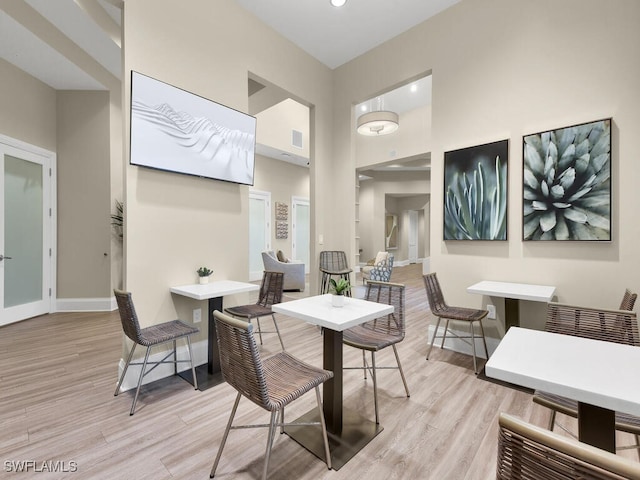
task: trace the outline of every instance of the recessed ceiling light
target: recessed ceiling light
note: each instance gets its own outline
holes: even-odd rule
[[[341,7],[345,5],[346,4],[346,0],[330,0],[331,5],[335,7]]]
[[[412,92],[416,92],[418,88],[416,84],[412,84],[410,88],[411,93]]]
[[[367,109],[367,105],[362,104],[360,108],[361,108],[361,111],[366,112],[368,108]]]

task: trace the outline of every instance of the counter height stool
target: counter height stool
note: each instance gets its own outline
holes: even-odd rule
[[[114,395],[118,395],[129,365],[142,365],[132,406],[129,415],[134,415],[138,397],[140,392],[143,377],[162,363],[172,363],[177,370],[177,363],[188,362],[191,367],[195,390],[198,390],[197,379],[193,362],[193,358],[190,335],[198,333],[198,329],[179,320],[175,320],[143,328],[140,327],[137,315],[132,300],[131,293],[115,289],[114,294],[116,298],[122,326],[125,334],[133,343],[127,360],[117,385]],[[166,354],[162,360],[148,362],[151,347],[173,341],[173,349]],[[186,339],[189,355],[189,360],[177,360],[176,341],[182,338]],[[137,344],[147,348],[143,362],[131,362]],[[173,354],[174,360],[166,361]],[[147,372],[147,365],[153,365]]]
[[[477,366],[475,338],[482,338],[487,360],[489,356],[483,328],[482,321],[488,314],[488,310],[475,309],[460,307],[453,307],[446,304],[435,272],[423,276],[430,309],[433,314],[438,317],[436,327],[430,344],[427,352],[426,359],[428,360],[434,342],[436,338],[442,338],[441,348],[444,348],[444,343],[448,332],[453,336],[464,341],[471,339],[474,369],[475,373],[479,373]],[[459,335],[448,330],[450,320],[454,320],[468,323],[470,328],[470,335]],[[442,318],[446,318],[445,330],[442,336],[437,335],[438,329]],[[480,329],[481,336],[475,336],[474,326],[474,322],[478,322]]]
[[[263,277],[259,293],[259,298],[255,304],[242,305],[226,308],[225,312],[235,317],[239,317],[250,323],[254,318],[256,321],[261,345],[262,343],[262,333],[277,333],[282,349],[285,350],[283,342],[274,313],[271,307],[275,304],[281,303],[283,294],[284,272],[264,271]],[[275,332],[262,330],[260,323],[260,318],[266,316],[271,316],[275,327]]]
[[[319,259],[319,267],[321,275],[320,288],[320,294],[324,294],[329,292],[330,280],[333,275],[349,281],[352,270],[348,265],[347,257],[344,251],[321,251]],[[351,291],[349,290],[346,295],[351,297]]]
[[[225,381],[238,392],[210,474],[210,478],[214,478],[230,429],[268,427],[267,442],[262,478],[266,480],[273,441],[277,426],[300,425],[300,423],[284,424],[284,408],[310,390],[315,389],[320,422],[310,422],[320,424],[327,466],[331,470],[331,460],[326,427],[320,397],[319,386],[333,377],[333,372],[309,365],[283,351],[263,360],[261,359],[253,334],[253,325],[215,310],[214,315],[220,355],[221,370]],[[242,395],[271,414],[269,424],[233,426],[233,420]],[[303,457],[301,461],[308,461]]]

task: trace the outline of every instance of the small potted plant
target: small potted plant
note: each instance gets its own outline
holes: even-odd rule
[[[335,279],[331,278],[330,281],[330,291],[334,294],[332,297],[332,305],[336,307],[342,307],[344,304],[344,298],[345,294],[349,292],[351,288],[350,281],[344,278],[341,278],[336,281]]]
[[[202,284],[207,284],[209,280],[209,276],[213,274],[213,270],[211,270],[206,267],[200,267],[197,271],[197,272],[199,276],[199,283]]]

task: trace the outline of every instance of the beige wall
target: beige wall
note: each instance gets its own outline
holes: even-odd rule
[[[255,181],[253,189],[271,193],[271,216],[272,234],[271,243],[273,251],[282,250],[287,257],[291,258],[292,240],[291,233],[292,217],[292,209],[291,196],[309,198],[309,169],[267,157],[256,155]],[[275,224],[275,202],[282,202],[288,205],[289,219],[289,237],[285,239],[276,239]]]
[[[106,133],[110,128],[110,107],[109,92],[75,91],[57,91],[58,197],[58,271],[57,280],[58,298],[107,298],[111,296],[111,281],[110,170],[110,136]]]
[[[437,271],[450,302],[479,307],[488,299],[466,294],[465,287],[482,279],[491,279],[556,285],[558,301],[588,305],[617,306],[625,287],[640,289],[640,275],[636,268],[640,254],[636,246],[640,227],[637,213],[639,168],[636,160],[636,132],[640,131],[640,29],[640,3],[634,0],[611,2],[596,0],[537,1],[513,0],[463,0],[459,4],[336,70],[335,123],[336,156],[345,165],[343,175],[356,166],[349,142],[354,133],[351,105],[368,92],[381,91],[423,71],[433,71],[432,150],[431,269]],[[522,241],[522,152],[522,135],[613,116],[612,183],[613,241],[601,243],[569,242],[539,243]],[[443,151],[504,139],[510,140],[508,242],[442,242]],[[541,325],[540,305],[525,303],[521,312],[524,325]],[[489,328],[491,336],[501,333],[499,322]]]
[[[0,76],[3,86],[0,90],[0,133],[18,140],[55,152],[56,148],[56,91],[50,87],[0,58]]]
[[[167,0],[142,0],[125,3],[124,23],[125,47],[125,132],[128,132],[129,70],[135,70],[242,111],[248,111],[247,79],[250,73],[275,84],[311,105],[312,129],[316,134],[311,143],[312,168],[311,179],[327,179],[332,165],[330,127],[332,117],[331,102],[332,92],[331,71],[309,56],[232,2],[197,0],[178,3]],[[143,326],[180,316],[190,318],[192,303],[170,296],[169,286],[195,282],[195,269],[200,265],[207,265],[215,271],[214,279],[248,279],[248,187],[128,166],[125,175],[127,211],[125,247],[125,286],[134,293]],[[329,205],[331,201],[324,191],[310,190],[312,203]],[[324,224],[324,214],[318,213],[311,231],[330,231]]]
[[[283,101],[257,114],[256,113],[257,124],[256,142],[271,147],[300,156],[307,158],[309,157],[309,108],[289,98]],[[292,131],[295,130],[302,133],[302,148],[296,147],[292,145]]]

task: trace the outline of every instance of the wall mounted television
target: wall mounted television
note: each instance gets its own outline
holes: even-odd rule
[[[142,74],[131,71],[131,115],[130,164],[172,172],[248,185],[253,185],[254,179],[256,118],[213,101]]]

